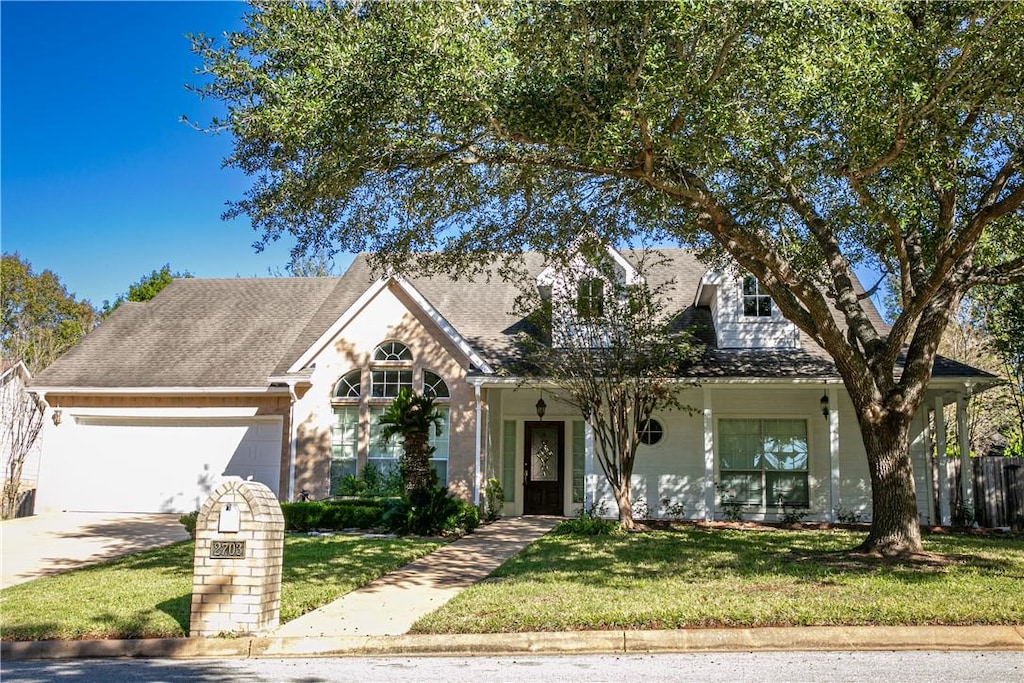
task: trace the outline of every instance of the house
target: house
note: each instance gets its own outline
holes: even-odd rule
[[[374,276],[366,257],[359,255],[341,278],[180,279],[148,303],[127,303],[31,383],[51,412],[39,476],[38,508],[116,511],[187,511],[196,509],[223,476],[251,477],[268,485],[283,500],[293,500],[304,490],[317,499],[336,494],[341,480],[369,465],[394,465],[400,447],[379,441],[377,418],[403,386],[434,395],[444,416],[443,435],[433,437],[435,469],[454,493],[479,503],[484,481],[494,476],[504,485],[504,514],[569,514],[603,500],[611,514],[615,503],[595,461],[593,436],[578,413],[544,393],[544,382],[525,382],[513,373],[524,320],[513,312],[520,287],[495,276],[471,278]],[[717,486],[738,499],[749,519],[778,519],[786,505],[800,507],[809,519],[871,518],[871,499],[866,457],[851,403],[829,357],[785,318],[753,278],[709,270],[687,250],[666,249],[656,267],[636,273],[638,253],[609,251],[621,276],[663,285],[679,319],[698,331],[705,355],[688,373],[700,384],[681,389],[695,413],[657,413],[645,433],[633,478],[634,499],[653,516],[713,519],[726,512]],[[936,363],[927,406],[915,420],[911,446],[922,522],[949,522],[949,479],[930,454],[935,440],[945,453],[941,406],[956,402],[963,427],[965,398],[994,379],[975,369],[942,358]],[[600,296],[600,282],[592,275],[575,282],[535,253],[519,259],[530,285],[554,301]],[[539,451],[546,455],[543,467],[526,467]],[[546,412],[541,420],[536,405],[546,395]]]
[[[26,387],[31,378],[31,374],[23,361],[3,358],[0,362],[0,463],[3,467],[3,489],[4,513],[14,517],[27,516],[33,514],[34,500],[41,447],[40,430],[42,408],[35,397],[26,392]]]

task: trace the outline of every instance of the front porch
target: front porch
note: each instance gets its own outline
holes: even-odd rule
[[[779,521],[794,514],[812,522],[869,521],[871,517],[870,477],[857,419],[844,387],[836,381],[707,381],[700,386],[682,389],[684,401],[693,410],[655,413],[657,434],[639,447],[631,484],[635,516],[656,519],[713,520],[739,515],[750,521]],[[503,514],[512,516],[536,514],[570,516],[595,508],[604,516],[617,516],[615,501],[597,458],[593,431],[572,407],[559,400],[553,386],[489,379],[476,385],[479,468],[474,496],[477,503],[487,479],[498,479],[504,492]],[[946,453],[944,406],[955,405],[960,458],[967,461],[967,385],[938,383],[912,427],[910,446],[921,524],[951,524],[951,479],[946,458],[937,459],[934,453]],[[961,496],[969,497],[970,481],[963,479]]]

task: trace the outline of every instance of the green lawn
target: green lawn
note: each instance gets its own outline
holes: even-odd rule
[[[929,535],[924,542],[930,556],[909,564],[847,554],[864,536],[844,531],[812,531],[725,529],[680,526],[670,530],[615,536],[546,536],[506,563],[488,580],[460,594],[451,603],[416,623],[414,633],[451,633],[797,625],[914,624],[1024,624],[1024,538]]]
[[[112,562],[0,590],[0,631],[4,640],[167,637],[187,636],[191,604],[193,542],[184,542],[126,557]],[[353,536],[286,536],[282,585],[281,622],[287,622],[443,545],[440,541],[417,539],[364,539]]]

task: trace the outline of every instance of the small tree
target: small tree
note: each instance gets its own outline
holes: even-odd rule
[[[403,454],[401,468],[406,496],[414,500],[434,486],[436,478],[430,463],[430,456],[435,449],[429,445],[430,430],[434,429],[437,436],[441,434],[443,418],[435,406],[433,397],[416,393],[404,387],[381,417],[380,422],[382,427],[381,438],[386,442],[398,435],[403,438]]]
[[[1010,398],[1016,423],[1009,433],[1010,448],[1007,453],[1015,455],[1024,455],[1024,315],[1021,311],[1024,304],[1024,284],[1005,288],[985,288],[974,298],[984,310],[985,326],[992,339],[994,349],[1001,365],[1002,373],[1007,380],[1006,390]]]
[[[0,391],[0,421],[4,426],[2,451],[5,455],[3,488],[0,494],[0,517],[7,519],[15,516],[24,463],[38,440],[42,428],[44,411],[43,407],[37,398],[26,391],[23,384],[15,379],[16,370],[9,377]]]
[[[35,373],[45,368],[93,329],[96,315],[89,301],[78,301],[74,294],[69,293],[56,274],[48,269],[36,274],[29,262],[16,253],[3,255],[0,267],[0,306],[3,324],[0,328],[0,355],[6,358],[22,359],[30,372]]]
[[[169,264],[165,264],[160,270],[154,270],[149,275],[144,275],[135,283],[129,286],[127,293],[118,294],[113,303],[105,301],[100,313],[101,317],[107,317],[122,304],[127,301],[134,302],[145,302],[151,300],[175,279],[193,277],[189,271],[179,272],[172,272]]]
[[[562,264],[561,284],[540,301],[531,293],[523,296],[521,305],[531,307],[536,329],[542,331],[540,336],[524,336],[529,375],[554,383],[553,396],[578,410],[593,430],[597,444],[595,458],[613,492],[618,507],[620,524],[627,529],[634,528],[631,483],[638,448],[655,410],[691,409],[680,401],[680,371],[693,361],[698,351],[688,335],[669,314],[659,288],[649,284],[641,277],[625,282],[606,252],[594,248],[582,250],[589,255],[584,266],[581,261]]]

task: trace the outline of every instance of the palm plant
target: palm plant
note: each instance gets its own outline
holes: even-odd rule
[[[435,476],[429,460],[434,448],[429,445],[430,430],[432,426],[437,436],[442,434],[443,417],[434,404],[434,398],[416,393],[404,387],[380,418],[381,438],[386,442],[397,436],[403,437],[403,456],[401,466],[405,492],[408,497],[414,498],[418,492],[428,491],[434,484]]]

